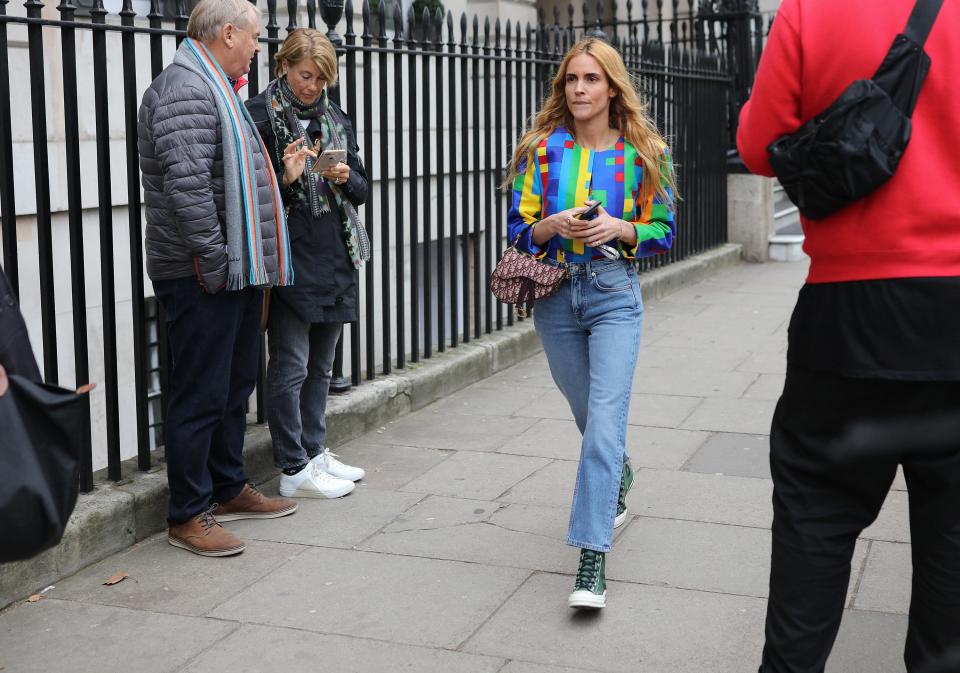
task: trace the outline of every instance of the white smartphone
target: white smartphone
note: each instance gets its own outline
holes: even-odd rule
[[[322,152],[314,162],[313,171],[320,172],[332,168],[341,162],[346,162],[346,150],[340,149],[330,149]]]

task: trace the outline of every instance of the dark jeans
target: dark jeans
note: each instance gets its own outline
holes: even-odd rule
[[[216,294],[205,293],[195,278],[153,281],[156,295],[166,314],[170,359],[167,414],[164,427],[167,468],[170,490],[169,523],[183,523],[215,503],[226,502],[240,493],[247,481],[242,455],[245,427],[245,403],[255,387],[258,364],[259,323],[262,309],[262,291],[251,287],[237,292],[222,291]]]
[[[16,299],[4,273],[0,268],[0,363],[10,375],[19,375],[36,382],[42,381],[37,363],[29,341],[26,327]]]
[[[857,537],[876,518],[900,463],[903,467],[909,492],[913,571],[912,597],[904,658],[908,672],[956,670],[938,667],[960,642],[960,383],[851,379],[789,366],[784,391],[776,408],[771,433],[771,467],[774,484],[773,549],[762,673],[822,673],[840,624],[850,573],[850,563]]]
[[[326,433],[325,412],[336,345],[342,326],[340,322],[306,323],[288,305],[274,297],[271,301],[268,332],[269,362],[268,366],[269,414],[269,427],[273,443],[276,465],[281,469],[293,468],[304,464],[324,450]]]

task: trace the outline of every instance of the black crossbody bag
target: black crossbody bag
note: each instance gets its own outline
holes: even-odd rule
[[[782,136],[768,146],[770,164],[790,199],[805,217],[812,219],[824,218],[876,190],[893,175],[910,140],[912,124],[911,117],[931,62],[923,47],[944,0],[917,0],[904,32],[898,35],[872,79],[854,81],[830,106],[792,134]]]

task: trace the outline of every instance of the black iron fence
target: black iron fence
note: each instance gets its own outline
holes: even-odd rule
[[[149,469],[155,440],[162,436],[163,326],[143,273],[141,189],[136,146],[136,118],[141,92],[171,59],[187,23],[187,4],[179,0],[174,13],[152,0],[145,15],[129,0],[113,15],[98,0],[78,19],[76,6],[65,0],[53,10],[34,0],[15,8],[0,0],[0,203],[4,268],[28,315],[48,382],[99,381],[81,474],[82,490],[93,489],[93,469],[106,465],[108,479],[121,479],[121,462],[135,445],[138,468]],[[366,0],[357,16],[351,3],[322,0],[320,16],[341,54],[341,83],[333,93],[352,119],[371,181],[371,196],[361,215],[374,242],[375,256],[362,272],[360,320],[344,330],[345,365],[355,386],[513,324],[514,314],[487,291],[485,282],[503,247],[508,195],[498,189],[514,141],[542,100],[557,62],[585,28],[428,13],[406,16],[383,0],[372,15]],[[674,262],[726,241],[727,100],[732,87],[724,51],[716,40],[663,40],[646,29],[638,39],[611,30],[672,148],[679,179],[678,240],[670,254],[643,261],[641,271]],[[264,86],[283,35],[302,21],[314,28],[318,20],[315,0],[300,8],[294,0],[284,9],[267,0],[262,63],[250,71],[249,95]],[[262,423],[264,402],[260,385],[258,417]]]

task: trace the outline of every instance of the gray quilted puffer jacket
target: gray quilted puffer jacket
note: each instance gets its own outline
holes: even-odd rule
[[[174,279],[195,276],[207,292],[214,293],[225,287],[228,273],[224,203],[225,195],[220,121],[212,92],[199,75],[173,62],[158,76],[144,94],[138,116],[138,145],[146,212],[145,244],[147,273],[152,280]],[[247,125],[255,155],[260,228],[266,269],[272,282],[276,280],[278,263],[272,189],[256,128]]]

